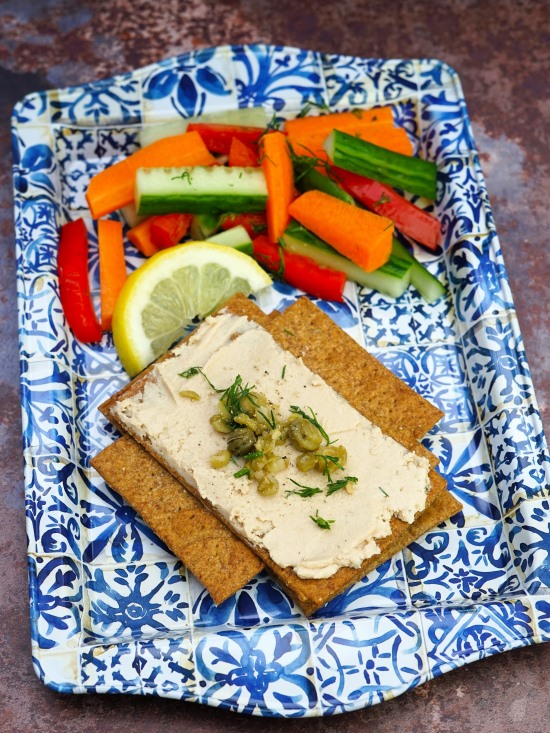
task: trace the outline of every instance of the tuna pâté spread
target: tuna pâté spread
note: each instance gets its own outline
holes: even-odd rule
[[[265,329],[247,318],[222,311],[218,315],[206,319],[189,339],[175,348],[173,356],[156,364],[139,392],[119,401],[113,411],[118,421],[133,435],[147,438],[154,452],[209,504],[247,543],[264,548],[280,567],[291,567],[300,578],[328,578],[341,567],[359,567],[364,560],[378,553],[377,539],[390,535],[392,515],[410,523],[424,507],[429,484],[427,459],[409,451],[374,425],[292,354],[282,349]],[[274,450],[284,461],[285,468],[277,474],[278,490],[269,496],[258,492],[258,481],[250,480],[243,457],[237,457],[214,469],[211,458],[227,449],[228,436],[214,430],[210,418],[219,411],[220,393],[239,382],[268,399],[268,418],[282,423],[297,413],[308,417],[322,429],[323,440],[315,454],[329,453],[329,447],[345,446],[346,466],[332,465],[330,473],[319,470],[301,471],[295,463],[303,453],[284,439]]]

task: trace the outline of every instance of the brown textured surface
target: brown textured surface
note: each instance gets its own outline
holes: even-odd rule
[[[158,2],[154,0],[114,1],[3,0],[0,4],[0,226],[2,265],[0,269],[1,414],[0,492],[2,531],[0,538],[0,730],[21,733],[54,730],[58,733],[122,730],[209,733],[213,731],[326,731],[346,733],[369,730],[379,733],[452,733],[456,731],[542,733],[550,729],[549,689],[550,645],[545,644],[498,655],[445,675],[394,700],[366,710],[324,720],[290,721],[251,719],[204,707],[153,698],[97,696],[69,697],[56,694],[39,684],[31,668],[26,567],[12,205],[10,170],[9,114],[14,101],[37,89],[77,84],[131,69],[195,47],[228,42],[264,41],[374,57],[437,57],[451,64],[460,74],[478,146],[545,429],[550,434],[550,339],[548,325],[548,287],[550,268],[548,186],[550,167],[548,2],[542,1],[393,0],[318,2],[314,12],[305,12],[305,5],[285,0],[274,3],[265,0]]]
[[[417,440],[443,415],[428,402],[412,391],[348,336],[322,311],[307,298],[302,298],[274,318],[268,318],[252,303],[239,293],[221,307],[237,315],[245,315],[264,326],[282,346],[302,358],[305,365],[322,376],[327,383],[340,393],[360,412],[410,450],[434,458]],[[394,517],[391,522],[392,534],[378,541],[381,552],[363,563],[359,569],[342,568],[329,578],[318,580],[303,580],[289,568],[282,568],[272,561],[268,553],[259,547],[254,549],[286,591],[293,596],[305,614],[310,615],[426,531],[459,511],[462,505],[445,490],[447,482],[431,468],[430,472],[431,488],[426,500],[427,508],[437,499],[437,511],[416,516],[420,527],[413,527]],[[101,406],[100,410],[117,425],[115,408],[118,401],[140,392],[149,375],[150,367]],[[183,481],[151,446],[148,440],[135,435],[136,439],[179,479]],[[200,498],[198,492],[189,487],[190,491]],[[161,359],[171,358],[169,353]],[[419,429],[425,422],[427,427]]]
[[[123,436],[92,459],[91,464],[112,488],[123,496],[173,552],[207,588],[216,604],[220,604],[242,587],[262,569],[262,562],[247,548],[190,494],[163,468],[129,436]]]

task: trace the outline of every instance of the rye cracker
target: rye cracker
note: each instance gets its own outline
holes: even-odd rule
[[[92,459],[91,464],[112,488],[131,505],[158,536],[198,579],[207,588],[216,606],[230,597],[254,577],[264,566],[254,552],[247,547],[190,493],[144,449],[130,436],[124,435]]]
[[[427,451],[418,442],[418,438],[438,420],[442,413],[413,392],[375,359],[369,355],[338,327],[332,327],[332,321],[307,299],[302,299],[275,318],[268,318],[246,298],[236,296],[224,307],[237,315],[245,315],[267,329],[282,346],[301,358],[310,369],[318,373],[359,411],[410,450],[426,455]],[[316,580],[300,579],[290,568],[282,568],[273,563],[267,552],[255,546],[251,547],[270,570],[289,594],[294,597],[307,616],[311,614],[375,567],[403,548],[411,541],[459,510],[461,505],[445,490],[445,480],[431,468],[430,475],[432,487],[428,494],[425,508],[410,525],[396,518],[391,521],[392,535],[378,541],[381,553],[367,560],[358,569],[342,568],[328,579]],[[147,378],[148,369],[100,407],[101,411],[120,428],[112,410],[117,401],[141,391],[142,380]],[[145,439],[142,444],[148,451],[152,448]],[[346,389],[347,377],[354,388]],[[399,408],[401,398],[405,406],[404,410]],[[365,380],[369,388],[360,387]],[[155,456],[162,465],[161,456]],[[437,461],[432,457],[432,465]]]

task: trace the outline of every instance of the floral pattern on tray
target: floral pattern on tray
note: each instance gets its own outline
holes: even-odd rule
[[[27,525],[33,659],[38,676],[56,691],[156,694],[258,715],[295,717],[334,714],[378,703],[465,663],[512,648],[550,639],[549,457],[483,178],[457,73],[440,61],[364,59],[282,47],[256,45],[196,50],[128,74],[72,88],[31,94],[16,106],[13,118],[14,178]],[[137,149],[139,128],[177,117],[257,105],[281,120],[294,116],[308,101],[338,110],[389,104],[418,151],[438,164],[438,195],[433,209],[442,222],[442,247],[437,253],[415,252],[448,288],[448,296],[429,306],[412,289],[396,300],[347,284],[345,304],[318,303],[334,320],[412,387],[446,411],[424,442],[439,457],[441,471],[464,506],[463,511],[395,556],[307,620],[265,573],[219,607],[141,520],[90,468],[88,459],[117,436],[97,411],[98,404],[127,381],[108,335],[97,345],[82,345],[73,339],[60,308],[56,268],[57,232],[63,220],[84,216],[91,240],[91,281],[97,299],[97,241],[83,195],[91,174]],[[259,301],[266,310],[292,303],[299,293],[282,283]],[[127,248],[129,268],[140,266],[140,255]]]

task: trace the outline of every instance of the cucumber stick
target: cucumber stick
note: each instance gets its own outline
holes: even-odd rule
[[[282,238],[285,250],[311,258],[320,265],[344,272],[348,279],[393,297],[399,297],[408,287],[410,280],[411,263],[393,254],[385,265],[375,271],[367,272],[348,259],[340,254],[318,237],[292,219]]]
[[[394,152],[338,130],[333,130],[324,142],[324,147],[330,159],[334,165],[400,189],[434,200],[436,196],[436,186],[437,168],[435,163],[418,158]]]
[[[218,244],[231,247],[235,249],[251,256],[253,255],[253,248],[252,241],[244,226],[239,225],[213,235],[207,238],[207,241]]]
[[[135,186],[135,198],[138,214],[143,215],[173,213],[189,213],[193,214],[231,211],[236,213],[261,211],[265,209],[267,201],[267,187],[264,175],[260,168],[252,168],[213,166],[196,166],[175,168],[141,168],[137,170]]]
[[[136,226],[143,221],[145,217],[139,216],[136,208],[133,202],[121,208],[119,211],[128,227],[132,228]]]
[[[193,215],[190,227],[190,237],[194,240],[204,240],[208,239],[219,231],[222,218],[221,214],[204,213],[202,214],[195,214]]]
[[[319,190],[342,200],[352,205],[356,205],[355,199],[349,194],[334,180],[315,169],[311,163],[296,163],[294,166],[296,186],[300,192],[305,192],[311,190]]]
[[[179,118],[143,127],[139,134],[139,143],[143,147],[160,139],[184,133],[189,123],[209,123],[239,125],[257,127],[265,127],[268,121],[265,109],[260,107],[247,108],[217,111],[187,118]]]
[[[419,262],[414,257],[401,242],[394,238],[392,245],[392,254],[401,258],[409,262],[411,266],[410,275],[411,285],[416,288],[422,297],[430,304],[446,294],[446,290],[442,283],[433,275]]]

